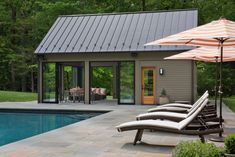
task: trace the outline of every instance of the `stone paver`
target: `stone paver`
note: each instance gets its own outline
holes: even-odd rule
[[[150,157],[156,156],[161,157],[167,157],[171,156],[172,149],[182,140],[193,140],[198,139],[198,137],[159,132],[145,132],[143,138],[143,142],[135,146],[132,143],[136,132],[132,131],[119,133],[115,128],[115,126],[121,123],[134,120],[136,115],[144,112],[154,106],[132,105],[117,105],[113,103],[93,104],[88,105],[72,103],[56,104],[38,104],[35,102],[13,103],[7,102],[5,103],[0,103],[0,108],[10,108],[33,109],[40,109],[85,110],[99,110],[112,111],[105,114],[70,125],[42,134],[0,147],[0,156],[3,157],[75,157],[120,157],[143,157],[141,156]],[[225,122],[225,134],[234,132],[235,128],[235,115],[227,107],[223,107]]]

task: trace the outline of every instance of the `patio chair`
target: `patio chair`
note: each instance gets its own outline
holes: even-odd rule
[[[101,100],[106,99],[106,89],[104,88],[91,88],[91,93],[92,91],[91,95],[92,94],[94,102],[96,100]]]
[[[81,102],[79,101],[84,101],[84,95],[85,93],[84,88],[80,88],[78,85],[77,87],[73,88],[72,87],[69,91],[69,100],[72,100],[75,104],[76,101]]]
[[[78,102],[83,101],[84,101],[85,93],[84,88],[81,88],[77,90],[77,96]]]
[[[164,107],[179,107],[186,108],[190,108],[194,105],[190,104],[180,103],[169,103],[167,104],[161,105],[154,108],[149,109],[149,110],[147,111],[152,112],[156,109]],[[201,99],[206,95],[208,94],[208,91],[205,91],[201,97],[199,98],[198,99],[195,103]]]
[[[178,118],[173,117],[169,117],[170,113],[169,115],[168,112],[181,113],[187,114],[191,111],[204,99],[208,98],[209,94],[207,90],[193,105],[179,104],[167,104],[162,107],[161,106],[148,110],[149,111],[149,115],[148,113],[137,116],[137,120],[150,119],[159,119],[159,117],[165,118],[174,118],[170,120],[174,120],[177,121],[182,120],[180,119],[185,117],[184,116],[178,119]],[[219,120],[217,116],[217,112],[214,107],[214,105],[212,105],[208,106],[208,102],[206,106],[200,114],[206,121],[212,121],[216,122]],[[164,112],[162,113],[152,113],[154,112]],[[212,108],[209,106],[213,106]],[[165,113],[166,112],[168,113]],[[153,114],[150,114],[151,113]]]
[[[95,101],[95,88],[91,88],[90,90],[90,94],[91,98],[90,97],[91,103],[94,101]]]
[[[223,128],[221,128],[219,124],[211,126],[210,126],[205,122],[198,117],[198,116],[202,110],[206,105],[209,99],[205,99],[198,109],[194,111],[191,115],[186,118],[181,120],[182,121],[177,122],[166,120],[147,120],[137,121],[127,122],[120,125],[116,127],[119,132],[135,130],[137,130],[137,132],[134,141],[133,145],[134,144],[135,146],[138,141],[141,141],[143,133],[145,129],[149,129],[159,131],[176,133],[181,134],[194,135],[198,135],[201,141],[205,142],[204,134],[205,135],[206,135],[214,133],[218,133],[223,132]],[[191,128],[190,125],[194,119],[200,119],[201,123],[200,124],[201,128],[196,127],[195,129]]]
[[[63,93],[63,98],[61,99],[65,102],[69,102],[69,98],[70,94],[69,90],[65,90]]]
[[[202,99],[206,99],[209,95],[207,90],[193,105],[184,104],[176,103],[172,103],[159,106],[148,110],[148,112],[154,112],[158,111],[156,112],[163,111],[174,112],[185,113],[187,112],[199,103]],[[215,111],[211,109],[209,109],[211,108],[206,108],[208,112],[209,111]]]
[[[195,103],[192,108],[186,111],[188,112],[184,113],[170,112],[163,112],[165,111],[159,112],[153,112],[141,114],[136,117],[137,120],[157,119],[164,119],[178,122],[188,117],[196,111],[208,97],[208,93],[207,92],[200,100]],[[209,121],[218,121],[217,114],[215,113],[205,112],[204,113],[203,108],[199,115],[203,120],[208,122]],[[197,122],[196,120],[195,122]]]
[[[148,110],[149,113],[154,112],[158,112],[163,111],[163,112],[167,111],[168,112],[172,112],[187,113],[195,107],[201,102],[207,98],[208,98],[209,95],[207,91],[192,105],[180,104],[168,104],[161,106],[156,107]]]

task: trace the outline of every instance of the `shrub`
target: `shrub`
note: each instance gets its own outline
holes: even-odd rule
[[[222,149],[217,147],[213,144],[207,143],[203,143],[200,141],[190,141],[192,142],[186,141],[188,142],[182,142],[177,145],[173,152],[173,157],[222,157],[224,152],[223,151]]]
[[[233,134],[229,135],[229,136],[225,138],[225,149],[226,153],[233,154],[235,154],[235,134]]]
[[[161,92],[161,96],[163,97],[167,95],[166,92],[167,91],[163,88]]]

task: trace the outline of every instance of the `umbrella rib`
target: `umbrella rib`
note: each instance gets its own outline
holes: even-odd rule
[[[184,44],[187,44],[194,40],[195,39],[191,39]]]

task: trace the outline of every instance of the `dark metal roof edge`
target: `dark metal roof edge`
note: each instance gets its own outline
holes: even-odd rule
[[[105,53],[111,53],[116,54],[114,53],[118,54],[123,53],[143,53],[150,52],[154,53],[169,52],[181,52],[191,50],[190,48],[186,49],[172,50],[160,50],[162,51],[151,50],[143,51],[145,50],[141,51],[118,51],[118,53],[117,52],[110,51],[94,52],[65,52],[61,53],[63,52],[57,52],[59,53],[55,52],[51,53],[52,52],[39,53],[35,53],[36,56],[45,55],[63,54],[66,54],[64,55],[69,54],[90,54]]]
[[[59,17],[73,17],[88,16],[98,16],[111,15],[115,15],[130,14],[134,14],[149,13],[155,13],[168,12],[172,12],[187,11],[198,11],[198,8],[189,8],[185,9],[181,9],[165,10],[149,11],[145,11],[129,12],[119,12],[107,13],[103,13],[89,14],[85,14],[69,15],[59,15]]]

